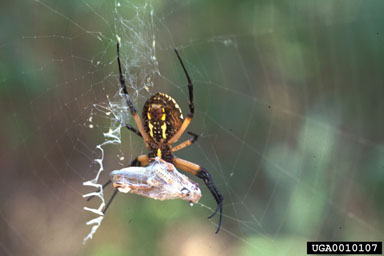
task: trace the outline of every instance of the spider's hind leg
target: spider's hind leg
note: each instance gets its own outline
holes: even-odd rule
[[[119,43],[117,43],[117,58],[119,73],[119,79],[122,90],[124,94],[123,94],[127,104],[134,119],[136,123],[139,132],[143,138],[147,148],[148,148],[148,142],[150,141],[150,137],[149,136],[145,131],[140,118],[133,104],[130,99],[127,88],[124,75],[123,75],[120,58],[120,52]],[[133,130],[128,127],[127,128],[131,130]]]
[[[189,125],[194,115],[194,111],[193,92],[193,84],[190,77],[178,52],[177,49],[174,49],[177,56],[186,76],[188,82],[189,98],[189,108],[190,110],[186,118],[183,122],[182,125],[176,134],[172,135],[174,136],[168,140],[168,144],[172,144],[178,141],[181,136],[185,131]]]

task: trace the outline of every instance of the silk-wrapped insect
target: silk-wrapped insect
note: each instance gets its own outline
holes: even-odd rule
[[[163,160],[157,157],[152,163],[145,167],[129,167],[113,171],[110,174],[113,187],[124,193],[132,193],[157,200],[180,199],[196,204],[201,197],[201,192],[198,184],[179,172],[174,166],[174,165]]]

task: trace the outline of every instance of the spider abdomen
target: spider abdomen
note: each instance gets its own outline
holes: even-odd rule
[[[144,128],[148,135],[157,142],[165,142],[171,138],[180,128],[183,121],[183,117],[181,109],[173,98],[166,94],[158,92],[152,96],[145,102],[142,113],[143,123]]]

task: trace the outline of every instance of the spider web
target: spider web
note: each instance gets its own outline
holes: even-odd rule
[[[255,1],[214,3],[191,1],[138,1],[58,2],[37,0],[24,3],[5,3],[1,11],[4,21],[0,23],[5,36],[0,38],[1,60],[2,145],[1,156],[2,178],[1,231],[0,250],[2,255],[125,255],[130,253],[134,255],[272,255],[305,255],[307,240],[380,240],[383,236],[383,149],[382,94],[383,38],[381,1]],[[121,60],[131,99],[139,112],[148,96],[159,91],[172,95],[184,111],[188,112],[188,91],[185,77],[173,49],[178,49],[193,81],[196,113],[188,130],[201,135],[195,144],[177,153],[178,157],[197,163],[206,168],[224,197],[222,230],[215,236],[218,218],[206,219],[216,207],[214,199],[198,178],[190,177],[200,183],[203,196],[200,203],[191,208],[187,202],[177,200],[160,202],[128,194],[118,195],[102,221],[99,213],[112,191],[109,187],[88,203],[82,195],[96,191],[109,177],[109,172],[125,167],[138,155],[146,152],[141,138],[121,127],[121,123],[135,124],[120,93],[116,55],[116,42],[121,42]],[[82,245],[83,239],[93,227],[98,227],[93,239]],[[100,211],[84,211],[84,207]],[[89,227],[85,223],[96,218]]]

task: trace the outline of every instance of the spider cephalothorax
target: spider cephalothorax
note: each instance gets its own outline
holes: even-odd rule
[[[131,166],[147,166],[154,161],[156,156],[172,164],[177,168],[190,173],[202,179],[217,202],[217,209],[208,217],[211,218],[220,210],[220,217],[218,227],[216,233],[220,230],[222,219],[222,204],[223,198],[206,169],[196,164],[177,157],[172,154],[194,143],[199,136],[190,132],[186,132],[193,137],[175,146],[172,145],[178,141],[189,125],[194,115],[193,92],[193,84],[183,63],[176,49],[175,52],[183,69],[188,81],[189,99],[189,112],[186,118],[184,119],[180,108],[174,99],[166,94],[160,92],[155,94],[148,99],[144,105],[142,113],[143,124],[138,114],[130,99],[124,77],[122,72],[119,54],[119,44],[117,44],[117,56],[121,87],[128,106],[135,121],[138,129],[136,129],[128,124],[123,125],[144,139],[144,143],[149,152],[148,154],[140,155],[131,162]],[[105,213],[117,192],[116,189],[104,210]],[[103,188],[112,182],[110,180],[103,185]]]

